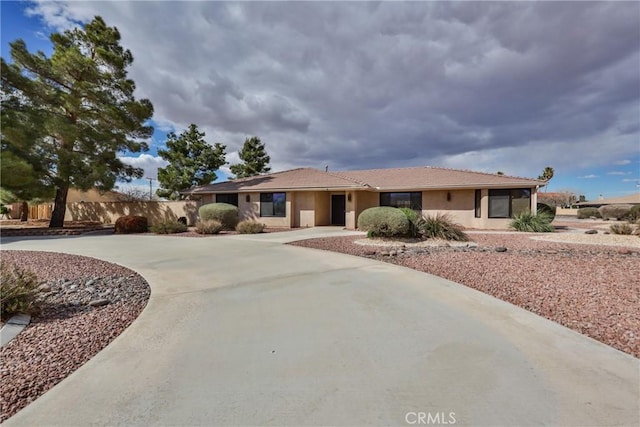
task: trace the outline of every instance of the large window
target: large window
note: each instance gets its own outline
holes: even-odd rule
[[[230,193],[228,194],[216,194],[216,202],[219,203],[225,203],[233,205],[237,207],[238,205],[238,193]]]
[[[510,218],[526,210],[530,210],[531,206],[531,189],[496,189],[494,190],[489,190],[489,218]]]
[[[481,190],[475,190],[475,215],[474,213],[475,218],[481,218],[481,198],[482,200],[481,194]]]
[[[422,192],[384,192],[380,194],[380,206],[388,206],[400,208],[410,208],[418,211],[422,210]]]
[[[260,193],[260,217],[286,217],[286,193]]]

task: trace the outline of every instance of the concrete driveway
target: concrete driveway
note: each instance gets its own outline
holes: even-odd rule
[[[153,236],[102,236],[11,241],[3,239],[2,249],[59,251],[96,257],[130,267],[143,275],[152,287],[152,296],[144,312],[119,338],[64,381],[6,422],[5,426],[70,425],[408,425],[442,424],[504,426],[523,425],[640,425],[640,364],[639,360],[533,314],[453,282],[400,267],[355,257],[289,246],[280,242],[327,232],[317,229],[267,235],[194,239]]]

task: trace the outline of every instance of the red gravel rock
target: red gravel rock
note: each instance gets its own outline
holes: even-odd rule
[[[140,275],[124,267],[91,258],[58,253],[2,250],[2,260],[32,271],[53,290],[41,313],[32,317],[31,324],[14,339],[0,350],[2,365],[0,369],[0,422],[4,421],[68,376],[106,346],[121,333],[135,320],[147,303],[150,293],[149,285]],[[103,307],[92,307],[87,304],[92,298],[105,297],[111,302]]]

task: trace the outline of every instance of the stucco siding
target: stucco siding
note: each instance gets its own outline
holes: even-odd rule
[[[465,227],[475,227],[474,211],[475,203],[475,190],[453,190],[449,191],[443,190],[436,191],[422,191],[422,199],[423,215],[429,215],[446,214],[450,216],[453,221]]]
[[[316,214],[315,209],[316,192],[294,192],[293,208],[295,214],[293,227],[311,227],[315,226],[315,218]]]

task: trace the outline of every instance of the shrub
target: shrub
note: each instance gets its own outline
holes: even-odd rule
[[[405,236],[409,234],[410,228],[410,223],[406,215],[399,209],[391,207],[375,207],[364,210],[358,217],[358,229],[368,232],[367,235],[373,237],[390,237]]]
[[[150,229],[153,233],[160,234],[173,234],[177,233],[186,232],[188,228],[187,225],[177,220],[173,220],[169,219],[158,223],[151,226]]]
[[[625,204],[614,204],[612,205],[605,205],[600,207],[599,210],[602,218],[614,218],[620,220],[628,218],[631,210],[633,206]]]
[[[0,262],[0,310],[3,318],[9,317],[14,314],[21,313],[33,314],[38,312],[40,307],[44,301],[40,296],[40,292],[38,289],[39,283],[35,274],[27,270],[22,269],[5,262]]]
[[[128,215],[129,216],[124,216],[117,219],[115,225],[115,233],[119,234],[142,233],[147,232],[148,226],[148,222],[147,218],[142,216],[138,216]]]
[[[203,221],[197,221],[195,227],[195,231],[200,234],[218,234],[223,228],[222,223],[216,220],[205,220]]]
[[[510,223],[509,227],[522,232],[552,232],[556,230],[551,224],[552,218],[545,213],[541,213],[536,215],[527,210],[516,215]]]
[[[539,214],[543,214],[549,217],[551,222],[555,219],[556,213],[556,208],[544,203],[537,203],[537,213]]]
[[[584,208],[580,208],[577,213],[577,218],[580,219],[587,219],[593,217],[600,218],[602,217],[598,209],[594,207],[586,207]]]
[[[257,234],[263,232],[265,225],[256,221],[249,220],[244,220],[237,224],[236,231],[241,234]]]
[[[627,223],[621,223],[619,224],[613,224],[610,226],[610,230],[613,234],[624,235],[629,235],[634,234],[634,229],[631,224]]]
[[[451,217],[446,214],[438,214],[436,215],[428,215],[420,218],[417,224],[420,236],[424,239],[440,239],[458,241],[468,241],[469,239],[468,235],[464,232],[462,227],[458,224],[454,223]]]
[[[418,237],[419,233],[418,229],[417,224],[421,218],[421,215],[416,211],[412,209],[408,208],[397,208],[403,212],[409,221],[409,232],[408,234],[412,237]]]
[[[636,221],[640,220],[640,205],[635,205],[630,209],[629,216],[630,221],[636,222]]]
[[[216,220],[220,222],[225,230],[234,230],[238,222],[238,208],[233,205],[225,203],[213,203],[204,205],[199,208],[200,221],[212,220]]]

